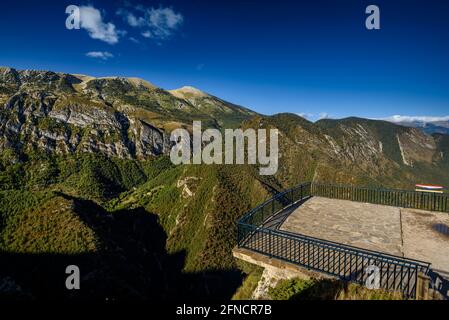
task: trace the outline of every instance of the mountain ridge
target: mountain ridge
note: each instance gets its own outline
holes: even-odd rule
[[[213,127],[236,126],[243,120],[256,115],[255,112],[209,95],[202,95],[193,99],[182,99],[144,80],[136,78],[110,77],[97,78],[83,75],[74,75],[49,71],[17,70],[10,68],[2,68],[0,74],[0,103],[3,104],[0,128],[1,133],[0,148],[13,145],[20,132],[21,140],[26,147],[50,146],[50,150],[62,153],[84,150],[107,153],[112,156],[140,158],[162,154],[167,154],[170,144],[169,137],[170,131],[176,128],[191,128],[193,119],[203,121],[203,127]]]
[[[427,122],[421,121],[415,121],[407,122],[404,121],[400,122],[393,122],[396,124],[407,127],[418,128],[422,130],[424,132],[430,135],[436,133],[449,135],[449,121],[431,121]]]
[[[169,140],[170,131],[176,128],[191,129],[192,121],[203,120],[203,128],[211,127],[221,129],[232,127],[244,127],[263,128],[267,122],[280,129],[280,134],[290,138],[281,142],[281,146],[291,143],[290,149],[280,154],[287,155],[297,149],[302,148],[319,154],[319,162],[347,162],[365,168],[367,163],[377,166],[376,161],[388,162],[391,171],[405,172],[422,165],[431,171],[444,165],[449,151],[440,149],[441,143],[447,137],[426,135],[416,128],[402,126],[391,122],[351,117],[340,119],[323,119],[313,123],[295,114],[287,113],[265,116],[215,97],[188,85],[170,92],[136,78],[110,77],[97,78],[44,71],[16,70],[12,68],[2,68],[0,74],[0,134],[0,150],[10,150],[9,155],[25,153],[38,149],[59,154],[86,152],[99,152],[108,156],[132,159],[146,159],[168,153],[172,144]],[[369,171],[360,174],[370,176]]]
[[[248,211],[279,191],[306,181],[376,187],[412,189],[416,183],[449,184],[449,135],[436,134],[428,135],[416,128],[410,128],[386,122],[353,117],[339,120],[326,119],[314,123],[290,112],[269,116],[258,114],[209,95],[199,94],[180,99],[165,90],[128,82],[119,77],[81,81],[79,77],[48,72],[2,70],[0,74],[0,261],[0,294],[5,287],[18,296],[73,298],[77,293],[55,290],[61,283],[55,283],[54,273],[65,269],[67,261],[75,259],[89,272],[88,291],[82,291],[82,298],[132,298],[142,299],[162,297],[191,296],[193,279],[199,297],[230,297],[243,276],[232,256],[236,231],[235,221]],[[274,176],[259,176],[258,165],[173,165],[167,155],[170,149],[169,132],[175,128],[191,129],[192,120],[202,120],[204,128],[279,129],[279,170]],[[15,267],[19,260],[21,266],[35,265],[40,279],[30,279],[24,270]],[[51,291],[41,287],[41,281],[51,284]]]
[[[389,122],[399,125],[407,127],[420,128],[424,132],[430,135],[435,133],[444,134],[449,134],[449,116],[438,117],[432,116],[409,116],[393,115],[395,116],[383,119]]]

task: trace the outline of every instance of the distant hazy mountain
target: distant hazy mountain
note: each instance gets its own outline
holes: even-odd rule
[[[394,116],[385,120],[396,124],[408,127],[419,128],[424,132],[428,134],[432,134],[436,133],[443,134],[449,134],[449,119],[444,118],[440,119],[429,117],[410,117]]]

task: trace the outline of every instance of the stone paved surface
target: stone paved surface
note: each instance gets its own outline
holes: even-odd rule
[[[431,262],[434,269],[449,272],[449,234],[445,234],[449,229],[449,214],[445,213],[439,213],[408,209],[402,209],[403,243],[403,254],[407,257]]]
[[[282,230],[293,232],[363,248],[430,262],[433,268],[442,270],[449,271],[449,236],[443,234],[449,226],[449,214],[406,209],[318,197],[313,197],[297,209],[289,216],[281,227]],[[441,232],[434,230],[434,225],[438,225]]]
[[[280,229],[284,230],[351,245],[362,248],[385,252],[397,255],[402,255],[401,227],[400,220],[400,212],[398,208],[375,205],[348,201],[314,197],[306,202],[287,218]]]

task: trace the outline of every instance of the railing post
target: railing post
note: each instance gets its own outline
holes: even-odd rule
[[[437,194],[435,192],[433,195],[433,206],[432,211],[436,211],[436,198]]]
[[[273,257],[272,250],[273,250],[272,243],[272,236],[271,229],[268,229],[268,233],[269,247],[269,257],[271,258]]]
[[[416,288],[415,299],[418,300],[429,300],[429,291],[430,281],[429,277],[422,273],[417,270],[416,284]]]

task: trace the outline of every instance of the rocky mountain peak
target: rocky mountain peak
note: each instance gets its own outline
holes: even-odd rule
[[[190,86],[184,86],[182,87],[177,89],[171,90],[169,90],[169,92],[181,99],[192,98],[209,97],[210,95],[194,87]]]
[[[241,122],[255,114],[243,108],[215,98],[206,98],[209,100],[189,100],[155,86],[149,82],[139,78],[113,77],[96,78],[87,75],[59,73],[50,71],[26,70],[18,71],[12,68],[2,67],[0,71],[0,151],[9,150],[18,156],[36,150],[59,154],[76,153],[101,153],[112,157],[131,158],[144,158],[167,153],[170,145],[170,130],[179,127],[189,127],[193,120],[200,119],[205,127],[218,127]],[[195,97],[210,97],[200,90],[190,87],[183,87],[179,93],[195,95]]]

